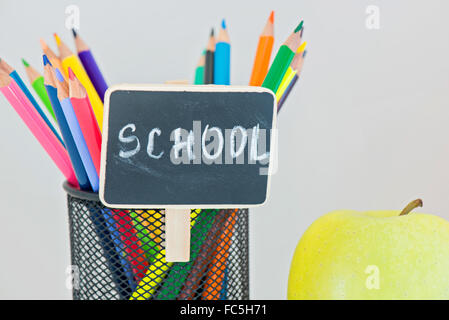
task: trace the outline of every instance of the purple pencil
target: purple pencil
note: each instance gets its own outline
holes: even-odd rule
[[[73,28],[72,30],[78,55],[91,81],[102,101],[104,102],[104,97],[105,91],[109,88],[94,58],[90,49]]]

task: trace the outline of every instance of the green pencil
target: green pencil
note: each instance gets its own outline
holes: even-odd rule
[[[151,239],[150,233],[147,227],[142,224],[142,219],[135,211],[129,211],[130,215],[133,221],[133,224],[136,230],[137,236],[141,243],[141,247],[144,252],[148,262],[153,263],[156,255],[159,250],[158,249],[159,246]]]
[[[38,71],[28,64],[26,60],[22,58],[22,61],[30,83],[41,100],[54,120],[57,121],[54,112],[44,84],[44,79],[42,75]]]
[[[195,85],[199,85],[204,84],[204,74],[205,58],[206,50],[204,50],[200,58],[195,71],[195,76],[194,83]]]
[[[303,26],[303,22],[302,20],[292,33],[283,44],[278,51],[265,79],[261,86],[272,90],[275,94],[277,90],[295,54],[295,53],[299,46],[301,41],[301,34],[300,32]]]

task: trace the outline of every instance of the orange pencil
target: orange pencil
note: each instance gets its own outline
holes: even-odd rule
[[[250,81],[249,85],[254,86],[261,86],[267,74],[271,56],[274,40],[274,11],[272,11],[260,37],[259,40],[255,58]]]
[[[233,234],[235,224],[237,220],[237,208],[232,210],[227,210],[227,214],[229,214],[223,227],[220,236],[219,244],[215,250],[211,264],[205,280],[204,289],[202,293],[202,298],[205,300],[218,300],[220,297],[220,292],[222,291],[225,278],[226,264],[229,256],[229,252],[232,234]]]

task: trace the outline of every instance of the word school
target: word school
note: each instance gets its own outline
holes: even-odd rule
[[[188,130],[181,128],[177,128],[171,131],[170,136],[170,140],[173,144],[169,152],[171,160],[173,164],[222,164],[224,154],[224,164],[245,164],[245,149],[248,149],[248,164],[254,164],[259,163],[265,165],[269,163],[270,153],[266,150],[267,142],[267,134],[265,129],[260,129],[260,125],[258,124],[251,128],[247,129],[237,125],[230,129],[223,129],[216,127],[211,127],[208,123],[202,130],[201,121],[193,121],[193,130]],[[145,141],[134,134],[137,130],[135,123],[129,123],[121,128],[118,134],[118,140],[120,144],[119,156],[124,159],[132,158],[141,152],[142,146],[141,141]],[[160,128],[155,127],[148,131],[146,149],[146,153],[149,159],[158,160],[166,156],[166,150],[162,150],[158,147],[157,138],[163,134]]]

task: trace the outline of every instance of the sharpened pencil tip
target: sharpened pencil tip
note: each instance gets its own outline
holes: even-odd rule
[[[47,55],[44,54],[43,57],[43,63],[45,67],[48,63],[50,66],[52,66],[52,65],[49,60],[47,56]]]
[[[61,72],[58,68],[55,68],[55,73],[57,78],[59,82],[63,82],[65,81],[63,76]]]
[[[273,25],[274,23],[274,10],[272,10],[270,16],[269,15],[269,20]]]
[[[303,55],[302,54],[303,58],[306,56],[307,52],[307,50],[304,50]]]
[[[23,64],[25,67],[29,67],[29,65],[27,61],[23,58],[21,59]]]
[[[226,23],[225,19],[223,19],[221,25],[223,29],[226,29]]]
[[[299,32],[302,28],[303,26],[303,22],[304,22],[302,19],[298,26],[294,29],[294,33],[295,33]]]
[[[299,47],[297,51],[297,53],[304,52],[307,45],[307,41],[304,41]]]
[[[213,37],[214,35],[214,28],[211,28],[210,37]]]
[[[61,40],[57,33],[54,33],[53,35],[56,42],[57,46],[60,46],[61,42]]]
[[[77,36],[77,33],[75,29],[76,28],[72,28],[72,33],[74,38],[78,37]]]
[[[71,68],[70,66],[68,69],[69,78],[70,80],[74,80],[75,79],[75,75],[72,69]]]

